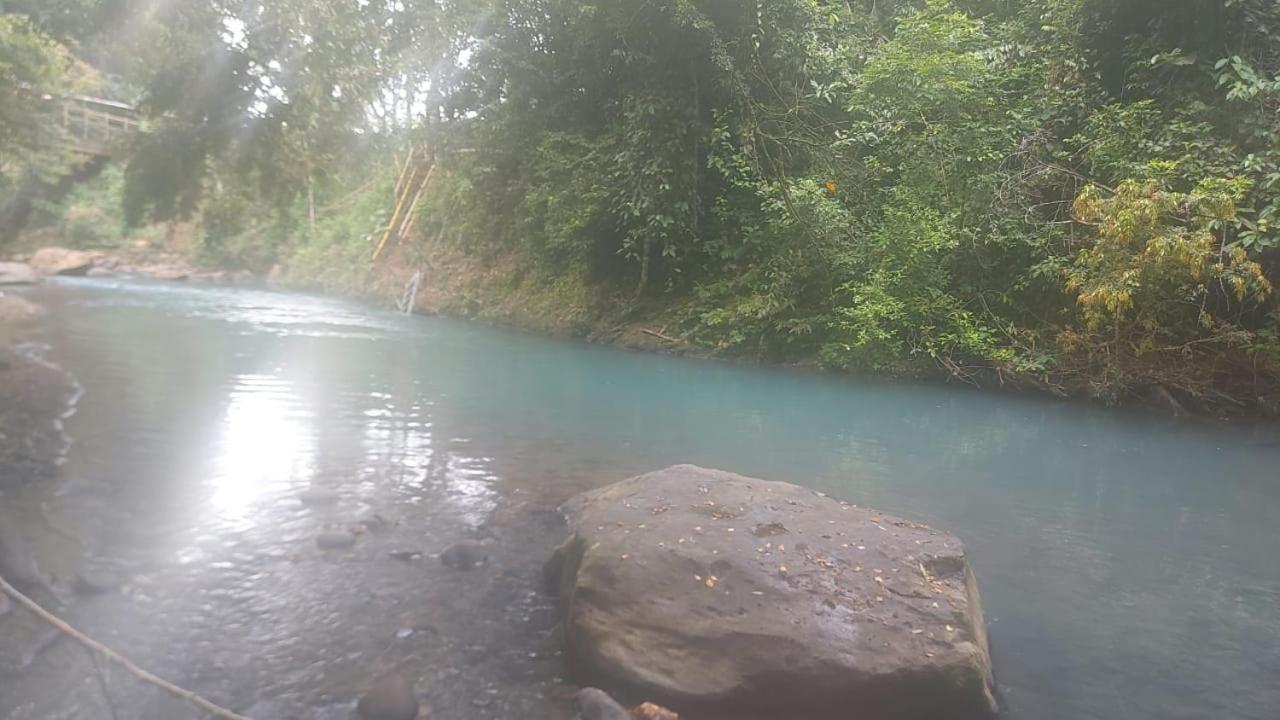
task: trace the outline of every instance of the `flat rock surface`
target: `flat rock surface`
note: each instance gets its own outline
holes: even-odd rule
[[[630,699],[658,701],[680,712],[708,716],[819,720],[937,718],[957,720],[991,717],[996,710],[987,641],[977,589],[960,541],[948,533],[839,501],[801,487],[685,465],[644,475],[575,496],[563,508],[573,534],[547,565],[547,580],[558,592],[569,671],[584,683],[596,684]]]
[[[20,285],[33,284],[39,282],[40,278],[34,269],[25,263],[9,262],[0,262],[0,285]]]
[[[45,247],[35,252],[29,261],[29,265],[37,271],[46,275],[85,275],[99,258],[102,253],[56,247]]]

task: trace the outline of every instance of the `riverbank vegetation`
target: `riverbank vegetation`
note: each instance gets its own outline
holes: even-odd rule
[[[843,371],[945,376],[983,386],[1009,384],[1118,402],[1157,391],[1204,412],[1280,411],[1280,143],[1280,7],[1270,0],[921,0],[635,1],[495,0],[385,3],[338,0],[285,0],[253,6],[216,0],[202,3],[139,3],[91,27],[70,28],[49,10],[5,14],[0,64],[0,94],[33,80],[48,62],[15,44],[34,33],[63,38],[66,53],[85,47],[135,88],[148,123],[123,160],[119,225],[196,221],[195,252],[207,261],[349,292],[372,288],[391,266],[428,268],[424,292],[466,294],[454,307],[484,315],[486,307],[546,308],[578,333],[640,323],[711,353],[771,362],[816,364]],[[412,238],[376,264],[372,247],[393,210],[399,167],[413,146],[429,148],[436,170],[414,211]],[[81,11],[114,3],[75,0]]]

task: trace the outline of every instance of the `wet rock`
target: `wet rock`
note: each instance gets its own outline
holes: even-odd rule
[[[148,277],[158,280],[173,282],[187,280],[191,273],[189,269],[183,267],[167,265],[148,265],[139,269],[140,272]]]
[[[395,525],[395,523],[377,512],[366,512],[361,514],[357,520],[357,525],[361,528],[370,532],[380,532],[389,529]]]
[[[575,703],[581,720],[632,720],[630,713],[602,690],[588,687],[581,690],[575,695]]]
[[[226,271],[218,270],[210,271],[196,271],[191,273],[188,279],[195,283],[214,284],[225,284],[232,281],[232,274]]]
[[[35,349],[24,347],[16,349],[0,348],[0,487],[19,484],[54,474],[69,441],[62,429],[60,420],[67,413],[78,393],[78,387],[72,377],[57,367],[41,359]]]
[[[39,568],[34,554],[21,536],[10,530],[5,524],[0,524],[0,575],[22,593],[28,594],[37,589],[44,589],[55,595],[49,578]]]
[[[944,717],[953,720],[991,718],[996,712],[988,647],[976,583],[959,540],[947,533],[830,499],[806,488],[690,466],[676,466],[573,497],[564,507],[572,534],[546,568],[560,594],[559,611],[569,669],[574,676],[686,712],[703,711],[734,716],[802,717],[808,720],[845,720],[854,707],[863,720]],[[753,529],[778,527],[787,532],[754,537]]]
[[[393,674],[379,678],[357,702],[357,711],[361,720],[414,720],[418,717],[419,704],[415,696],[412,683],[401,674]]]
[[[332,530],[321,533],[316,539],[316,543],[321,549],[328,550],[343,550],[352,548],[355,544],[357,539],[356,535],[350,532],[343,530]]]
[[[29,263],[32,268],[44,275],[85,275],[89,269],[93,266],[98,255],[92,252],[56,247],[47,247],[39,250],[31,257]]]
[[[38,273],[31,267],[25,263],[9,262],[0,262],[0,285],[24,285],[37,283],[40,279]]]
[[[462,541],[450,547],[441,553],[439,557],[442,563],[453,570],[468,571],[484,565],[489,559],[488,550],[483,544],[477,541]]]
[[[666,708],[650,703],[646,702],[632,709],[631,714],[632,720],[679,720],[678,714]]]

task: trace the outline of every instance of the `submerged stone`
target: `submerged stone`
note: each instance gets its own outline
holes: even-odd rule
[[[413,720],[418,717],[419,704],[414,694],[412,683],[401,674],[393,674],[379,678],[357,702],[357,711],[361,720]]]
[[[462,541],[443,551],[439,556],[442,563],[448,567],[455,570],[466,571],[474,569],[486,563],[489,557],[487,548],[481,543],[477,541]]]
[[[976,583],[959,540],[948,533],[834,500],[806,488],[685,465],[669,468],[575,496],[564,507],[573,534],[547,565],[547,579],[560,595],[559,609],[570,671],[577,679],[662,703],[684,713],[695,711],[728,717],[821,720],[972,719],[992,717],[996,711],[988,646]]]
[[[41,358],[34,347],[24,346],[18,349],[0,348],[0,487],[20,484],[39,478],[51,476],[55,471],[69,442],[62,428],[61,419],[68,413],[79,393],[78,385],[69,374]]]
[[[342,550],[349,549],[355,545],[357,539],[355,534],[346,531],[338,530],[322,532],[316,539],[316,543],[321,549],[328,550]]]

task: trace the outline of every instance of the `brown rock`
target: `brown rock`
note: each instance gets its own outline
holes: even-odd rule
[[[357,711],[361,720],[415,720],[418,716],[419,704],[414,694],[413,684],[401,674],[391,674],[378,679],[357,703]]]
[[[632,708],[631,713],[632,720],[679,720],[679,716],[675,712],[652,703],[647,702]]]
[[[547,565],[548,578],[558,589],[568,668],[577,679],[659,702],[680,712],[744,718],[835,720],[980,719],[996,713],[987,641],[976,583],[959,540],[950,534],[832,499],[805,488],[685,465],[655,472],[576,496],[563,506],[573,534]],[[755,537],[756,527],[786,530]]]
[[[0,262],[0,285],[19,285],[34,284],[39,282],[39,276],[34,269],[25,263],[11,262]]]
[[[45,275],[84,275],[94,264],[99,255],[90,252],[57,247],[48,247],[38,250],[31,258],[29,263],[32,268]]]
[[[168,281],[180,281],[188,279],[190,275],[190,270],[183,267],[168,265],[152,265],[141,268],[141,272],[147,276],[157,280]]]

